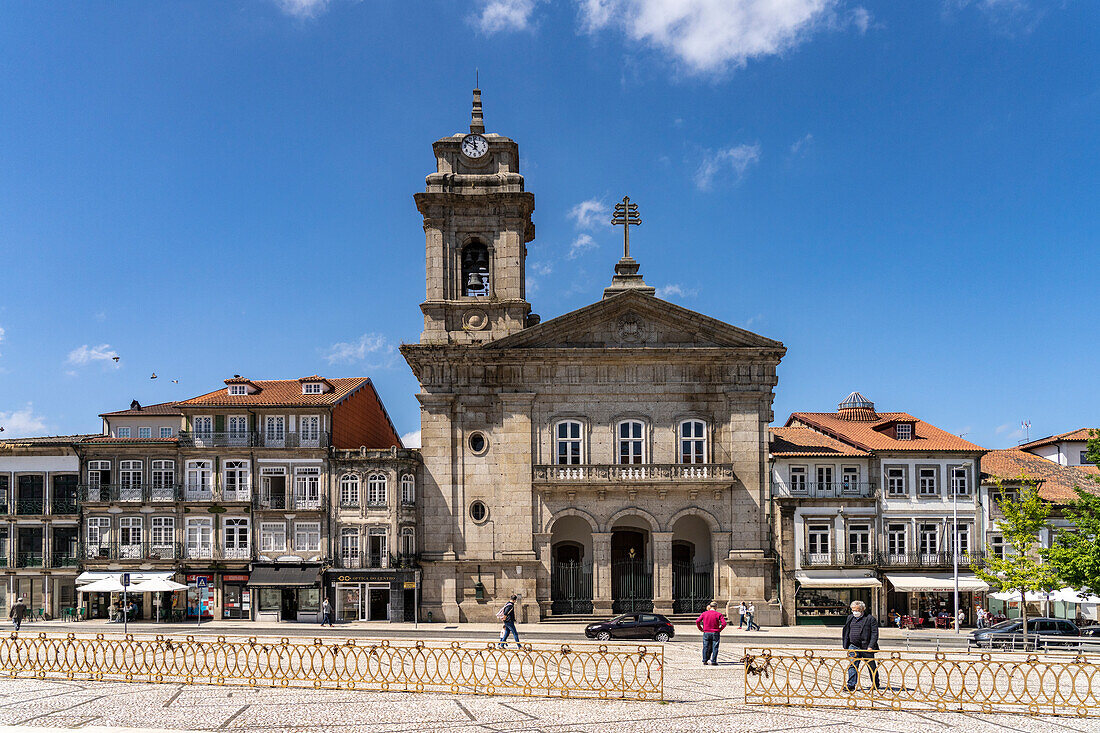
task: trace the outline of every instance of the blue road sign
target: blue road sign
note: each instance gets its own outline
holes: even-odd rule
[[[130,573],[122,573],[120,577],[120,584],[125,588],[131,585],[131,577]]]
[[[196,584],[198,588],[208,588],[208,579],[204,576],[199,576],[196,580]]]

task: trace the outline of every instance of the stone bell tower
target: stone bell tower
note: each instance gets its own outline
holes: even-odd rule
[[[519,146],[507,137],[485,132],[480,89],[474,89],[472,115],[468,133],[457,133],[433,143],[437,169],[426,177],[426,191],[414,195],[417,206],[424,219],[426,243],[426,300],[420,305],[425,318],[421,344],[466,344],[481,343],[515,333],[537,320],[525,298],[525,270],[526,244],[536,236],[531,217],[534,207],[534,196],[524,191],[524,180],[519,171]]]

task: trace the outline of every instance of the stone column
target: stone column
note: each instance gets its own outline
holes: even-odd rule
[[[672,570],[671,564],[672,558],[672,532],[652,532],[652,538],[654,601],[654,612],[664,614],[671,614],[673,603]]]
[[[593,550],[593,595],[594,613],[598,615],[606,615],[611,613],[612,605],[611,570],[611,542],[612,532],[593,532],[592,536]]]
[[[538,560],[536,582],[536,601],[539,605],[541,618],[551,617],[551,533],[534,533],[534,545]]]

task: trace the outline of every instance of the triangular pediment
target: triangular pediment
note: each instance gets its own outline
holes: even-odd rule
[[[784,349],[782,343],[734,326],[649,295],[627,291],[523,330],[507,337],[485,344],[484,349],[539,348],[665,348],[690,347],[755,348]]]

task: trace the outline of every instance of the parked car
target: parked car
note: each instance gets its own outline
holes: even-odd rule
[[[606,621],[590,624],[585,628],[585,637],[604,641],[614,639],[653,639],[659,642],[669,641],[674,635],[674,628],[672,623],[663,615],[652,613],[642,613],[638,614],[625,614]]]
[[[974,630],[970,635],[973,643],[979,647],[1009,647],[1023,643],[1024,637],[1021,619],[1010,619],[988,628]],[[1067,637],[1080,637],[1081,633],[1076,625],[1068,620],[1041,617],[1028,620],[1027,634],[1038,639],[1031,639],[1039,646],[1052,646],[1058,644],[1057,639]]]
[[[1088,637],[1092,639],[1100,639],[1100,625],[1093,625],[1079,629],[1082,637]]]

